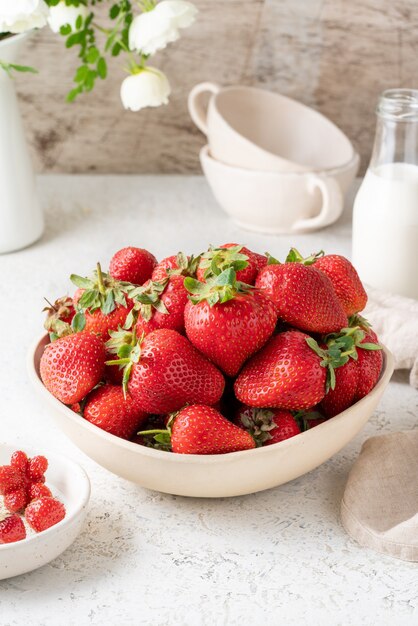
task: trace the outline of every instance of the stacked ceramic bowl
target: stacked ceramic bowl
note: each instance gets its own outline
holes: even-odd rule
[[[212,83],[201,83],[193,88],[189,96],[189,111],[194,122],[208,138],[208,144],[201,150],[200,157],[204,173],[217,201],[230,217],[243,228],[273,234],[307,232],[326,226],[336,221],[342,213],[345,195],[358,171],[359,157],[346,135],[328,119],[313,109],[282,95],[255,88],[239,86],[224,88]],[[208,107],[203,106],[209,92],[210,97]]]

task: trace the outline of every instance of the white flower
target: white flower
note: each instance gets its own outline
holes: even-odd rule
[[[76,21],[80,15],[84,21],[89,14],[88,7],[81,3],[78,7],[72,5],[68,6],[65,4],[65,0],[61,0],[57,5],[50,7],[50,11],[48,19],[48,23],[51,29],[55,33],[60,32],[60,27],[67,25],[71,26],[72,31],[76,31]]]
[[[143,108],[148,107],[155,107],[168,103],[168,97],[171,93],[171,89],[167,78],[164,73],[157,69],[152,67],[146,67],[146,68],[125,78],[121,86],[121,97],[124,108],[134,111],[138,111]]]
[[[141,14],[135,17],[129,29],[129,45],[130,49],[148,55],[152,55],[157,51],[165,48],[167,44],[176,41],[180,36],[179,29],[189,27],[194,21],[198,12],[196,8],[192,3],[185,0],[164,0],[159,3],[150,11]]]
[[[0,0],[0,33],[21,33],[36,28],[42,28],[46,24],[48,13],[48,8],[44,0]]]

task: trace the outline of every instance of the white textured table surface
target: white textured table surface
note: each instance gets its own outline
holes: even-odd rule
[[[131,244],[150,248],[159,258],[183,249],[186,253],[206,248],[207,244],[236,241],[282,258],[292,243],[306,253],[319,249],[350,254],[350,216],[348,211],[338,224],[314,235],[292,237],[269,237],[241,231],[222,215],[201,177],[56,177],[41,178],[40,189],[48,219],[45,237],[30,249],[0,257],[2,292],[0,319],[2,354],[0,420],[0,440],[64,453],[81,462],[92,480],[92,499],[85,529],[75,544],[54,562],[30,574],[0,582],[0,625],[37,626],[63,624],[213,626],[298,624],[329,625],[401,625],[418,624],[418,566],[397,561],[358,547],[344,532],[339,521],[339,505],[346,478],[363,441],[372,434],[416,427],[418,394],[408,386],[405,373],[396,373],[379,407],[363,432],[334,458],[306,476],[271,491],[233,499],[207,501],[181,498],[145,491],[106,472],[78,451],[53,424],[46,410],[38,403],[25,375],[25,359],[28,346],[41,331],[43,295],[53,299],[71,289],[67,276],[72,272],[87,274],[99,259],[105,267],[115,249]]]

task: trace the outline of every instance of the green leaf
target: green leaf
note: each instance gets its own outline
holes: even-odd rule
[[[131,362],[126,365],[124,369],[123,374],[122,386],[125,398],[126,398],[127,391],[127,387],[129,382],[132,368],[132,362]]]
[[[73,102],[77,96],[81,93],[82,89],[80,86],[74,88],[67,94],[66,98],[67,102]]]
[[[269,253],[267,252],[265,252],[265,256],[267,257],[267,265],[281,265],[281,262],[279,261]]]
[[[76,21],[75,25],[76,29],[76,30],[80,30],[82,28],[83,22],[83,17],[80,15],[78,15]]]
[[[71,282],[81,289],[90,289],[94,288],[94,282],[91,280],[87,278],[79,276],[80,275],[71,274],[70,277]]]
[[[362,343],[357,346],[362,349],[374,351],[378,350],[382,350],[382,346],[378,344],[368,343]]]
[[[164,433],[160,433],[155,435],[154,437],[155,441],[161,444],[169,446],[171,445],[171,437],[169,432]]]
[[[103,80],[106,78],[107,74],[107,66],[106,61],[104,57],[100,57],[100,58],[97,64],[97,72],[100,78]]]
[[[98,59],[100,57],[100,53],[98,49],[94,46],[89,49],[86,55],[86,61],[91,64],[95,63]]]
[[[72,327],[75,332],[81,332],[85,327],[86,321],[84,313],[78,312],[74,317],[71,324]]]
[[[89,71],[89,67],[85,65],[81,65],[77,70],[74,78],[75,82],[79,82],[83,83],[85,80]]]
[[[186,277],[184,281],[184,286],[189,293],[195,294],[199,294],[203,293],[207,291],[207,284],[199,281],[191,277]]]
[[[117,57],[120,53],[122,50],[122,46],[118,43],[120,42],[116,42],[112,47],[111,51],[111,55],[114,57]]]
[[[81,42],[82,38],[82,33],[78,32],[71,34],[68,38],[65,44],[67,48],[70,48],[77,44]]]
[[[66,24],[60,27],[60,33],[62,36],[66,36],[70,34],[72,30],[70,25],[68,24]]]
[[[229,268],[227,269],[226,269],[218,276],[216,280],[216,284],[220,286],[227,285],[233,286],[235,284],[236,280],[236,273],[234,269],[233,268]]]
[[[101,305],[101,310],[106,316],[115,310],[115,303],[114,299],[113,290],[109,290],[107,293],[106,298],[102,306]]]
[[[94,288],[90,290],[85,290],[78,302],[78,307],[81,309],[85,309],[89,308],[91,309],[95,309],[99,308],[101,304],[100,299],[98,293]]]
[[[15,64],[9,64],[9,67],[16,71],[24,73],[38,73],[38,70],[30,66],[27,66]]]
[[[116,19],[118,16],[120,12],[121,8],[119,5],[115,4],[110,8],[109,15],[111,19]]]

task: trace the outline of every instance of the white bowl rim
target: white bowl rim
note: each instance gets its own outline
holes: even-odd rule
[[[272,157],[279,157],[291,163],[296,163],[267,150],[252,141],[247,137],[238,132],[224,117],[219,110],[217,106],[216,100],[224,95],[234,91],[251,91],[261,93],[267,96],[284,100],[299,108],[307,111],[311,114],[332,127],[333,131],[341,137],[351,149],[354,156],[355,152],[354,147],[348,136],[330,119],[325,115],[316,109],[284,94],[255,86],[239,85],[230,85],[221,88],[218,92],[214,94],[212,101],[214,107],[224,123],[232,133],[238,136],[243,141],[259,151]]]
[[[286,171],[255,170],[231,165],[214,158],[210,152],[210,146],[207,144],[200,149],[200,159],[203,161],[208,161],[225,170],[230,170],[230,171],[256,177],[261,176],[280,179],[281,178],[299,178],[313,176],[331,177],[350,169],[358,166],[360,159],[359,154],[354,151],[353,157],[344,164],[339,166],[328,169],[317,170],[313,169],[298,172]]]
[[[294,437],[268,446],[222,454],[205,455],[187,454],[176,454],[151,448],[120,438],[101,429],[90,423],[74,412],[67,406],[54,397],[43,384],[35,368],[34,358],[39,345],[47,339],[47,334],[43,334],[40,338],[33,343],[28,352],[27,364],[28,374],[33,385],[51,402],[62,412],[67,409],[66,416],[82,427],[94,433],[99,437],[111,443],[117,443],[121,448],[125,448],[131,451],[140,449],[140,455],[163,459],[173,463],[209,465],[218,463],[221,461],[225,462],[251,455],[274,454],[278,446],[291,448],[303,439],[308,441],[314,429],[305,431]],[[394,358],[390,351],[381,343],[384,355],[383,364],[379,380],[369,394],[344,411],[320,424],[315,427],[315,433],[319,429],[327,427],[332,423],[345,419],[353,407],[365,403],[371,394],[376,395],[389,381],[394,369]]]
[[[63,462],[71,467],[71,471],[78,474],[78,480],[80,481],[79,494],[79,499],[75,507],[70,513],[65,515],[64,519],[47,529],[25,538],[21,541],[3,544],[0,544],[0,552],[26,545],[32,544],[36,541],[40,540],[72,524],[79,515],[85,508],[89,502],[91,491],[91,486],[89,478],[86,472],[81,466],[66,455],[56,453],[47,449],[42,453],[48,460],[48,464],[51,461],[59,464]],[[21,442],[7,442],[1,441],[0,447],[15,447],[15,450],[25,450],[29,457],[38,454],[31,448],[26,448],[26,446],[22,446]]]

